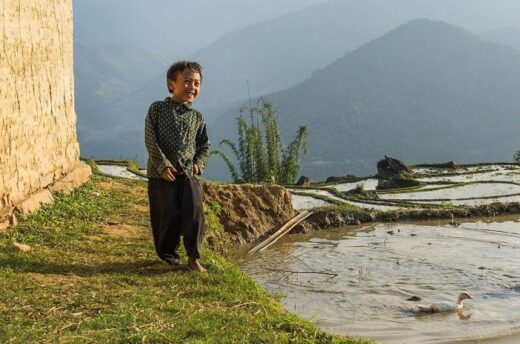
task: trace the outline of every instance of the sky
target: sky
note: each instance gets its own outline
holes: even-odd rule
[[[116,43],[136,46],[153,50],[160,46],[165,47],[163,52],[172,57],[180,55],[188,56],[213,42],[227,33],[261,22],[309,7],[327,2],[340,2],[350,5],[360,4],[363,0],[188,0],[73,0],[74,12],[75,37],[93,43]],[[502,26],[511,26],[520,31],[520,0],[418,0],[410,2],[414,5],[424,7],[425,13],[436,13],[437,19],[446,20],[456,17],[458,24],[475,33],[490,31]],[[385,5],[394,3],[398,6],[404,6],[403,11],[409,10],[410,4],[400,5],[398,0],[387,0]],[[378,12],[378,6],[374,5],[373,11]],[[436,8],[433,12],[427,9]]]
[[[153,50],[160,46],[166,45],[164,53],[170,56],[179,55],[187,56],[208,45],[225,34],[259,22],[265,21],[273,18],[327,1],[328,0],[246,0],[94,0],[73,0],[75,37],[93,43],[116,43],[137,46]],[[130,27],[127,22],[133,23]]]

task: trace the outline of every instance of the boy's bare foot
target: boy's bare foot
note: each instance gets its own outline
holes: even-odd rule
[[[188,261],[188,268],[191,270],[201,272],[207,272],[207,269],[206,269],[199,263],[198,259],[194,259],[190,258]]]
[[[181,262],[179,258],[171,256],[167,257],[163,260],[168,264],[171,265],[173,269],[177,269],[181,268]]]

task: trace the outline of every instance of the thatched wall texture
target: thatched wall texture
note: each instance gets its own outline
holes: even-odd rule
[[[77,169],[84,169],[82,175],[86,174],[85,169],[79,162],[79,147],[76,135],[76,116],[74,107],[72,0],[67,0],[0,0],[0,221],[7,212],[11,214],[14,207],[18,207],[29,198],[35,195],[44,202],[47,197],[40,192],[49,189],[61,179]]]

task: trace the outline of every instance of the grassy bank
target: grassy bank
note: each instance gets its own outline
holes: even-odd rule
[[[244,343],[354,343],[363,342],[329,335],[293,315],[283,311],[279,303],[225,258],[205,249],[203,263],[211,272],[204,274],[172,269],[158,260],[153,250],[148,223],[148,207],[145,182],[109,178],[97,175],[86,185],[69,196],[58,196],[54,205],[42,208],[39,212],[21,220],[17,227],[0,233],[0,343]],[[27,254],[10,250],[13,241],[30,245],[32,249]]]

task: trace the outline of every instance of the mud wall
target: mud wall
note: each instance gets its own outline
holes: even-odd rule
[[[204,197],[205,201],[210,203],[215,202],[221,206],[222,210],[219,215],[219,220],[223,225],[225,231],[233,243],[244,243],[251,242],[270,234],[279,228],[298,213],[293,209],[289,192],[281,186],[264,184],[222,184],[207,182],[202,184],[204,192]]]
[[[0,5],[0,220],[3,213],[24,201],[27,197],[52,184],[79,166],[79,147],[76,135],[76,117],[74,105],[73,49],[72,0],[1,0]]]

